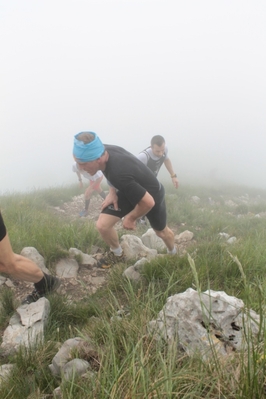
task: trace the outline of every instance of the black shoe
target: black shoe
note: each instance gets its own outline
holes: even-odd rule
[[[120,256],[116,256],[111,250],[110,252],[108,252],[101,258],[97,261],[97,267],[103,269],[108,269],[115,264],[120,263],[125,261],[125,256],[124,258],[123,252]]]
[[[32,303],[38,301],[38,299],[42,298],[43,297],[47,294],[49,294],[55,291],[60,286],[61,282],[59,278],[55,277],[53,277],[50,285],[48,289],[48,287],[44,290],[42,291],[35,289],[32,291],[32,293],[27,296],[21,303],[23,305]]]

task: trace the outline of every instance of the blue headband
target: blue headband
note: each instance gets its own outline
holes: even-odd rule
[[[74,141],[73,154],[78,161],[83,162],[88,162],[93,161],[101,157],[104,153],[105,149],[100,139],[95,132],[81,132],[74,136]],[[89,133],[95,136],[94,140],[88,143],[84,143],[84,142],[77,139],[77,137],[82,133]]]

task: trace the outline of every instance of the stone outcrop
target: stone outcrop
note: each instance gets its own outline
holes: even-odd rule
[[[85,340],[79,337],[75,337],[64,342],[59,350],[52,360],[52,364],[48,365],[53,375],[61,378],[63,382],[65,381],[72,380],[77,377],[85,374],[90,373],[93,375],[92,367],[89,361],[84,359],[77,356],[84,356],[84,353],[86,353],[87,357],[91,354],[95,355],[95,351],[89,340]],[[54,390],[54,396],[60,397],[61,393],[61,388],[59,387]],[[75,352],[75,357],[74,356],[74,351]]]
[[[44,259],[42,255],[40,255],[36,248],[32,247],[26,247],[22,249],[21,254],[23,256],[31,260],[36,263],[41,270],[47,274],[50,274],[50,271],[46,268]]]
[[[82,375],[87,372],[87,371],[90,367],[90,363],[85,360],[77,358],[74,359],[68,362],[62,367],[63,379],[66,380],[71,380],[76,377]]]
[[[96,265],[97,261],[96,260],[92,255],[86,254],[76,248],[70,248],[69,251],[70,257],[73,258],[76,256],[79,256],[80,258],[80,262],[79,260],[80,265],[87,265],[92,267]]]
[[[201,294],[190,288],[184,292],[169,297],[165,305],[158,315],[157,319],[150,322],[148,328],[151,333],[155,334],[158,339],[163,339],[168,342],[176,340],[179,346],[190,356],[198,354],[205,360],[214,355],[212,354],[214,349],[218,355],[226,355],[234,350],[245,349],[248,344],[246,337],[250,338],[257,336],[259,329],[260,317],[253,311],[246,311],[243,301],[234,297],[228,295],[222,291],[207,291]]]
[[[139,281],[141,277],[140,271],[144,264],[146,264],[148,260],[145,258],[141,258],[141,259],[137,261],[134,265],[130,266],[126,269],[124,270],[123,275],[125,277],[133,281]]]
[[[53,375],[60,376],[62,375],[63,368],[71,359],[72,361],[71,354],[74,348],[75,348],[83,342],[82,338],[76,337],[75,337],[64,342],[60,349],[57,353],[52,360],[52,364],[49,367]]]
[[[179,244],[191,241],[193,238],[194,237],[194,233],[188,230],[183,231],[185,232],[180,233],[180,234],[175,236],[175,241],[178,245]]]
[[[121,246],[123,250],[125,256],[127,260],[144,258],[151,259],[157,256],[157,250],[155,249],[151,249],[145,246],[139,237],[132,235],[127,234],[129,235],[123,235],[121,238]]]
[[[56,270],[56,275],[60,278],[76,278],[78,273],[79,267],[79,266],[78,262],[74,259],[70,259],[66,258],[68,259],[62,259],[57,263],[55,268]]]
[[[18,350],[21,345],[27,347],[32,347],[42,341],[44,336],[44,330],[50,311],[50,302],[45,298],[40,298],[37,302],[27,305],[23,305],[17,308],[16,313],[10,318],[9,325],[4,332],[1,347],[7,354],[12,352]]]
[[[195,195],[196,196],[192,196],[191,199],[193,203],[198,204],[199,204],[200,200],[200,198],[199,197]]]
[[[141,239],[144,245],[149,248],[151,249],[155,249],[159,251],[167,250],[163,240],[159,237],[156,234],[152,228],[150,228],[142,235]]]

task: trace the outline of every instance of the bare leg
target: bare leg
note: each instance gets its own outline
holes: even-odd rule
[[[94,190],[104,199],[106,198],[106,194],[105,193],[102,189],[100,185],[100,187]]]
[[[117,232],[114,227],[114,226],[120,219],[121,218],[115,216],[104,214],[100,214],[100,215],[96,224],[96,226],[103,239],[106,243],[106,244],[110,246],[111,249],[115,249],[119,247],[119,240]]]
[[[0,272],[8,274],[17,279],[35,283],[39,282],[44,276],[43,272],[34,262],[20,255],[14,253],[11,246],[8,234],[0,241]]]
[[[90,199],[91,195],[94,190],[93,191],[93,186],[90,186],[86,189],[85,194],[85,202],[84,209],[78,214],[82,217],[86,217],[88,215],[88,211],[90,203]]]
[[[175,246],[174,235],[173,231],[167,226],[161,231],[154,230],[157,236],[163,239],[164,242],[169,251],[171,251],[173,250]]]
[[[91,195],[92,194],[94,190],[93,187],[89,186],[86,190],[85,192],[85,196],[84,194],[86,200],[90,199]]]

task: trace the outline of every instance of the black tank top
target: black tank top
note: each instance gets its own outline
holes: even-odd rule
[[[157,176],[161,167],[164,162],[166,155],[165,153],[157,160],[152,159],[150,155],[147,150],[152,147],[147,147],[146,149],[142,151],[147,157],[147,167],[153,172],[155,176]]]

